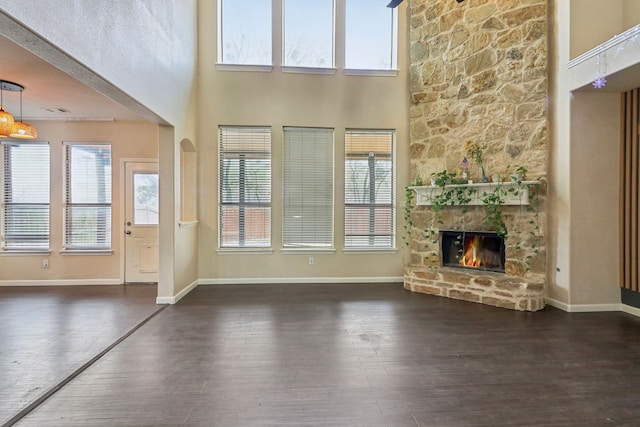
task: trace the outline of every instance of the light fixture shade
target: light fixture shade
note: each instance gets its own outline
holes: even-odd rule
[[[35,127],[27,123],[18,121],[19,122],[14,122],[11,132],[9,136],[12,138],[27,139],[35,139],[38,135],[37,131]]]
[[[10,135],[15,121],[14,116],[9,113],[5,111],[0,104],[0,136],[5,137]]]

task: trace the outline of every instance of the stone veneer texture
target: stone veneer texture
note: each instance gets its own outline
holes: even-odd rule
[[[534,213],[520,206],[504,206],[506,221],[511,231],[507,243],[506,281],[512,283],[515,277],[520,288],[532,285],[525,302],[500,289],[487,291],[487,287],[477,286],[476,279],[456,284],[455,297],[463,294],[463,299],[523,310],[537,310],[544,307],[543,301],[546,260],[544,232],[546,204],[547,140],[547,2],[542,0],[469,0],[459,3],[453,0],[410,0],[411,75],[410,80],[411,103],[410,112],[410,174],[412,180],[418,176],[428,183],[431,173],[443,170],[454,171],[460,165],[469,142],[485,146],[484,161],[487,175],[499,174],[504,176],[508,166],[521,165],[528,169],[528,179],[541,179],[539,212],[540,240],[539,253],[533,253],[529,237]],[[405,269],[405,287],[420,292],[415,285],[426,286],[416,275],[434,271],[422,232],[430,222],[429,208],[420,206],[413,213],[414,226],[410,241],[411,254]],[[483,230],[481,207],[473,207],[463,217],[464,229]],[[460,219],[454,209],[446,215],[445,228],[460,228]],[[451,297],[450,283],[439,279],[432,282],[442,285],[437,293],[432,289],[426,292]],[[518,249],[512,233],[516,228],[520,228],[522,238]],[[479,180],[479,168],[472,163],[470,171],[472,179]],[[532,255],[533,261],[528,269],[523,260]],[[488,276],[493,281],[496,276],[477,272],[476,277]]]

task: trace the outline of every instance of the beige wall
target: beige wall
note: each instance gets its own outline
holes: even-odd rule
[[[568,86],[568,71],[566,65],[570,57],[570,3],[563,0],[555,0],[550,3],[549,11],[550,15],[549,28],[550,33],[549,58],[550,103],[549,124],[550,130],[547,235],[548,252],[547,267],[547,296],[552,300],[564,304],[568,303],[571,288],[570,239],[571,214],[570,205],[571,198],[570,189],[571,176],[570,163],[571,159],[570,146],[571,130],[570,90]]]
[[[397,238],[399,250],[387,253],[352,254],[343,252],[343,151],[344,129],[350,127],[375,128],[391,128],[397,130],[397,193],[399,202],[403,201],[404,187],[408,182],[408,121],[407,56],[406,48],[401,48],[399,54],[399,75],[395,77],[346,76],[340,68],[335,75],[319,75],[282,73],[277,66],[272,72],[250,72],[216,71],[215,33],[216,11],[215,2],[201,2],[199,11],[200,63],[199,134],[198,156],[200,169],[199,230],[199,278],[204,281],[254,279],[275,280],[291,278],[332,280],[402,276],[402,240]],[[217,130],[219,125],[270,125],[273,130],[272,254],[221,254],[217,249]],[[282,126],[311,126],[335,128],[335,254],[281,254],[282,214]],[[406,4],[400,8],[400,35],[399,46],[407,46],[406,31]],[[315,256],[315,266],[308,266],[308,256]],[[399,219],[398,230],[402,230],[400,206],[398,212]]]
[[[120,283],[123,276],[121,269],[121,242],[123,218],[121,216],[122,205],[121,182],[121,159],[158,158],[158,126],[142,122],[33,122],[39,131],[39,141],[48,141],[50,145],[51,167],[50,225],[51,243],[51,253],[47,255],[9,256],[0,256],[0,281],[19,283],[41,280],[67,283],[82,279],[82,283]],[[112,145],[112,255],[99,256],[77,255],[61,255],[63,215],[64,152],[62,142],[75,142],[106,142]],[[46,257],[49,261],[49,268],[42,268],[42,261]]]
[[[571,58],[574,58],[601,44],[623,31],[624,13],[624,0],[570,0],[570,21],[571,41],[570,50]]]
[[[627,29],[639,24],[640,24],[640,2],[636,0],[623,0],[623,29]]]
[[[570,235],[572,275],[571,304],[604,304],[621,302],[618,276],[619,268],[619,218],[620,110],[620,95],[616,93],[578,93],[573,94],[571,106],[571,204],[572,219]]]
[[[556,305],[569,310],[589,310],[599,306],[614,306],[620,302],[618,280],[618,191],[620,112],[620,93],[605,91],[595,91],[588,85],[585,92],[573,91],[578,86],[576,69],[568,69],[567,64],[578,39],[586,52],[613,36],[599,32],[603,28],[594,24],[594,20],[606,21],[609,16],[620,26],[622,21],[614,19],[624,2],[611,2],[611,8],[585,11],[587,1],[573,0],[570,4],[561,0],[554,0],[552,8],[553,36],[550,40],[551,97],[550,123],[551,135],[549,197],[549,235],[548,298]],[[591,32],[601,33],[601,38],[591,38]],[[614,32],[621,32],[619,27]]]
[[[570,23],[571,38],[570,53],[572,59],[611,39],[611,38],[640,23],[640,3],[636,0],[570,0]]]

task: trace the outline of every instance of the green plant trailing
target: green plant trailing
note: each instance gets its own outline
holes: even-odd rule
[[[530,227],[528,239],[531,250],[522,258],[527,272],[531,270],[534,259],[540,252],[541,228],[539,222],[539,184],[526,182],[528,170],[522,166],[514,166],[513,171],[509,165],[507,172],[511,179],[512,185],[506,187],[501,183],[497,183],[489,191],[485,191],[479,196],[485,211],[483,226],[487,229],[495,232],[506,240],[511,240],[517,253],[522,252],[522,229],[518,224],[522,222],[523,209],[533,214],[528,223]],[[443,211],[448,208],[459,207],[461,222],[455,229],[464,229],[464,219],[468,210],[468,206],[476,192],[474,187],[463,185],[457,185],[456,174],[444,170],[431,175],[432,183],[439,190],[431,194],[430,207],[431,215],[428,226],[424,232],[424,236],[426,240],[425,247],[428,253],[428,264],[433,268],[438,267],[439,247],[439,232],[444,226]],[[527,189],[529,194],[529,205],[525,206],[520,203],[520,220],[515,225],[511,235],[506,222],[506,218],[503,210],[505,203],[505,197],[509,195],[522,199]],[[414,205],[414,191],[407,187],[405,211],[405,245],[409,244],[408,238],[413,227],[412,212]],[[419,186],[423,183],[418,179],[412,184]]]
[[[404,218],[404,233],[402,237],[404,242],[404,245],[407,246],[410,244],[410,240],[411,232],[414,226],[413,215],[415,193],[409,186],[405,188],[405,195]],[[414,186],[422,186],[423,184],[421,178],[417,177],[411,185]]]

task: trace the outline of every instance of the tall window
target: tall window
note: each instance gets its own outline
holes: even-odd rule
[[[221,248],[271,247],[271,129],[267,127],[236,127],[224,126],[219,128],[219,243]]]
[[[223,64],[258,65],[272,65],[272,53],[271,0],[219,0],[218,19],[219,39],[218,48],[218,61]]]
[[[112,212],[112,172],[111,149],[110,145],[104,144],[66,144],[66,177],[64,249],[106,250],[111,248]]]
[[[394,228],[395,221],[394,192],[395,181],[394,172],[394,131],[388,130],[347,130],[345,136],[345,248],[391,248],[395,247]]]
[[[2,143],[3,158],[2,208],[2,247],[6,250],[49,250],[50,198],[50,151],[48,143],[23,143],[8,141]]]
[[[393,70],[397,68],[397,9],[385,7],[389,0],[346,0],[346,16],[345,65],[347,69]]]
[[[334,0],[283,0],[284,17],[283,26],[283,65],[297,67],[332,68],[334,64]]]
[[[285,248],[333,248],[333,129],[286,127],[284,131],[284,170],[283,181],[284,193],[283,244]]]

